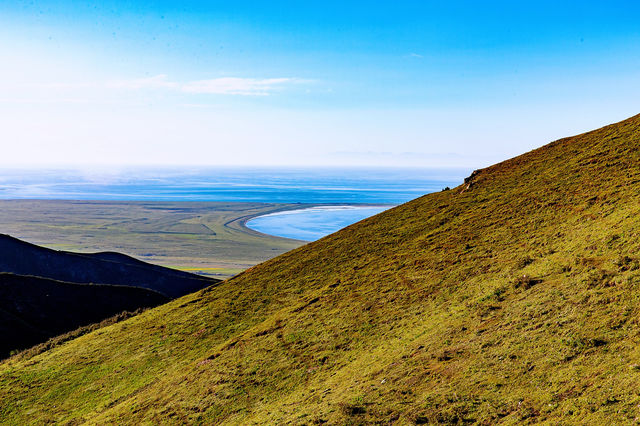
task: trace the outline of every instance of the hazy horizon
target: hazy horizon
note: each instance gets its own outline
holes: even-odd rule
[[[0,176],[0,199],[108,200],[113,201],[203,201],[289,203],[347,203],[398,204],[447,187],[457,186],[470,171],[461,169],[442,169],[438,170],[397,168],[293,168],[263,167],[259,168],[237,167],[186,167],[175,166],[168,168],[140,168],[122,167],[98,170],[44,169],[5,169]]]

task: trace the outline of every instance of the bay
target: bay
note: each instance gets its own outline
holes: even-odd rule
[[[314,241],[359,221],[383,211],[393,206],[322,206],[296,210],[274,213],[257,217],[247,222],[245,226],[262,233],[288,238],[306,241]]]

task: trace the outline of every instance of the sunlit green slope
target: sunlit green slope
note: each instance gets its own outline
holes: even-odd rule
[[[224,283],[83,336],[32,358],[13,358],[0,365],[0,418],[7,422],[76,421],[94,423],[146,422],[313,423],[432,423],[552,421],[574,423],[633,422],[640,414],[640,115],[590,133],[563,140],[475,173],[465,184],[448,191],[427,195],[257,266]]]

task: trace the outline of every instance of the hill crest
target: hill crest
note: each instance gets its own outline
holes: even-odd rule
[[[35,245],[4,234],[0,234],[0,271],[23,275],[37,276],[61,281],[77,283],[123,285],[146,288],[172,298],[181,296],[219,282],[219,280],[204,277],[143,262],[120,253],[107,252],[91,254],[58,251]]]

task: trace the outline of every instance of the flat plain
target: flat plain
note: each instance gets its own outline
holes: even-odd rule
[[[305,242],[265,235],[244,227],[245,221],[258,215],[309,206],[298,204],[216,202],[146,202],[112,201],[26,200],[0,200],[0,232],[53,249],[87,253],[91,252],[112,251],[120,252],[150,263],[219,278],[230,277],[254,265],[300,246]]]

